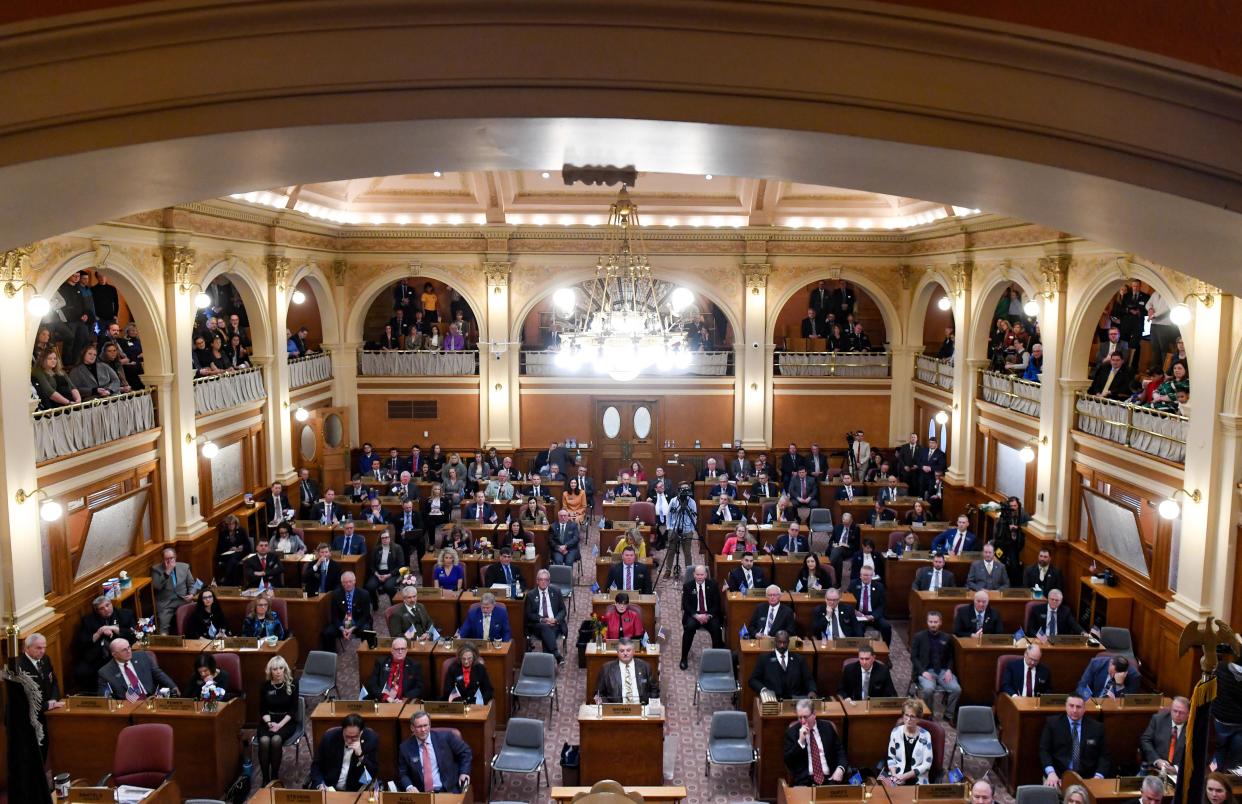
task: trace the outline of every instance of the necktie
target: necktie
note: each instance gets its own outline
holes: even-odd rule
[[[753,585],[753,579],[752,575],[750,571],[745,571],[744,573],[745,581],[743,585],[744,590],[749,590]]]
[[[846,486],[845,489],[848,500],[852,501],[853,497],[853,490],[851,486]]]
[[[706,612],[706,601],[704,585],[702,584],[698,584],[698,613],[702,614]]]
[[[861,690],[862,700],[868,700],[869,696],[868,692],[869,684],[869,671],[864,671],[862,675],[862,685]]]
[[[835,627],[834,636],[843,636],[843,632],[839,616],[839,609],[834,609],[833,616],[833,623]]]
[[[780,664],[782,671],[785,671],[787,668],[787,662],[788,658],[786,653],[779,653],[778,656],[778,660]]]
[[[1102,395],[1107,395],[1110,387],[1117,373],[1118,372],[1114,370],[1110,370],[1109,376],[1100,393]]]
[[[1176,746],[1178,738],[1179,730],[1178,726],[1174,725],[1171,730],[1171,735],[1167,755],[1167,761],[1172,763],[1174,759],[1176,750]]]
[[[404,526],[403,530],[408,531],[412,530],[411,515],[407,513],[404,519]]]
[[[801,488],[800,497],[806,497],[806,487],[805,480],[801,480]]]
[[[632,664],[624,667],[622,674],[624,678],[624,696],[626,704],[636,702],[636,698],[634,688],[632,677]]]
[[[482,631],[484,639],[490,638],[490,631],[491,615],[489,614],[483,616]]]
[[[509,565],[502,565],[504,572],[506,584],[507,586],[512,587],[513,580],[512,575],[511,569]]]
[[[933,592],[939,589],[941,585],[941,570],[935,569],[932,576],[932,582],[930,587]]]
[[[549,609],[547,594],[546,590],[541,592],[540,597],[540,613],[541,618],[547,618]]]
[[[325,564],[320,571],[319,588],[320,593],[324,593],[326,591],[326,587],[328,574],[328,568]]]
[[[480,505],[476,507],[476,513],[475,520],[483,520],[483,507]]]
[[[1056,612],[1050,609],[1049,608],[1048,623],[1048,634],[1055,637],[1057,633]]]
[[[633,570],[632,566],[627,566],[626,571],[625,584],[624,588],[627,590],[633,590]]]
[[[123,665],[124,672],[129,690],[133,691],[139,698],[146,698],[145,690],[134,670],[131,663],[128,662]]]
[[[984,616],[983,612],[977,612],[976,617],[977,621],[977,625],[976,630],[981,631],[983,627]]]
[[[776,609],[770,606],[763,632],[766,635],[770,635],[770,631],[773,624]],[[782,665],[783,667],[783,660]]]
[[[964,534],[959,530],[955,539],[951,552],[955,555],[960,555],[964,541]]]
[[[1027,672],[1026,697],[1033,697],[1034,695],[1035,672],[1034,668],[1028,668]]]
[[[861,609],[864,614],[870,614],[871,610],[869,592],[869,585],[864,585],[862,588],[861,603]]]
[[[171,570],[170,576],[172,585],[175,589],[177,582],[176,572],[175,567]]]
[[[1079,767],[1081,743],[1080,738],[1080,730],[1081,726],[1080,722],[1071,721],[1070,726],[1072,741],[1072,749],[1069,769],[1077,771]]]
[[[809,731],[809,748],[811,756],[811,762],[812,776],[813,780],[816,785],[822,785],[826,777],[821,759],[817,736],[817,729],[813,728]]]
[[[266,556],[261,554],[260,559],[260,567],[261,571],[265,572],[266,568]]]
[[[431,757],[429,743],[429,739],[422,742],[421,747],[421,760],[423,775],[423,792],[434,792],[434,781]]]

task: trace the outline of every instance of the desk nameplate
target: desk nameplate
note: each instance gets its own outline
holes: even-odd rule
[[[871,648],[872,639],[865,638],[838,638],[834,640],[825,641],[826,647],[830,650],[857,650],[861,648]]]
[[[256,638],[252,637],[226,637],[222,639],[224,651],[240,650],[252,650],[256,649]]]
[[[150,634],[146,638],[145,643],[148,648],[179,648],[184,647],[185,640],[183,636]]]
[[[1012,647],[1015,643],[1014,638],[1012,634],[982,634],[979,638],[979,644],[986,646],[999,646]]]
[[[811,802],[842,801],[863,801],[867,789],[861,785],[824,785],[812,787]]]
[[[197,700],[189,698],[157,698],[153,700],[153,707],[156,712],[197,712]]]
[[[916,785],[914,795],[915,801],[938,800],[955,800],[960,801],[966,799],[966,785],[961,783],[954,784],[932,784]]]
[[[73,695],[65,699],[67,711],[112,711],[113,705],[113,700],[105,697],[84,695]]]
[[[1015,599],[1032,598],[1031,590],[1024,588],[1008,588],[1000,590],[1000,598]]]
[[[464,702],[460,701],[447,702],[439,701],[424,701],[422,705],[423,710],[431,715],[441,714],[442,715],[464,715],[466,711]]]
[[[1039,708],[1064,708],[1066,701],[1070,695],[1067,694],[1044,694],[1039,696]]]
[[[606,703],[600,705],[600,712],[602,717],[641,717],[643,714],[643,706],[638,704]]]
[[[331,709],[333,714],[374,714],[378,712],[378,702],[374,700],[333,700]]]
[[[435,798],[435,793],[420,793],[382,791],[379,798],[380,804],[434,804]]]
[[[1121,699],[1123,708],[1142,707],[1160,707],[1163,703],[1163,699],[1162,694],[1130,694],[1125,696]]]
[[[115,802],[115,791],[109,787],[71,787],[69,791],[68,804],[93,804],[97,802]]]
[[[1084,635],[1078,635],[1069,634],[1065,635],[1056,635],[1048,637],[1050,644],[1058,646],[1085,646],[1089,644],[1088,636]]]
[[[324,804],[326,800],[326,792],[322,790],[303,790],[279,788],[273,788],[271,792],[273,804]]]
[[[937,597],[965,597],[970,596],[970,592],[967,588],[961,587],[940,587],[936,593]]]
[[[867,707],[867,711],[874,711],[878,712],[887,711],[900,711],[905,703],[907,699],[900,697],[880,697],[866,700]]]
[[[300,589],[284,588],[279,588],[274,590],[274,595],[276,598],[289,599],[304,599],[306,596],[304,591]]]

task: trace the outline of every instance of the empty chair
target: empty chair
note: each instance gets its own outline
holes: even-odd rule
[[[128,726],[122,729],[117,738],[111,772],[102,779],[99,784],[116,786],[129,785],[154,789],[161,785],[170,778],[174,769],[173,759],[174,749],[174,729],[166,724],[149,723]]]
[[[833,527],[832,511],[827,508],[812,508],[808,518],[809,533],[808,538],[811,551],[821,554],[827,554],[830,543]]]
[[[957,734],[957,748],[963,763],[967,756],[986,759],[992,764],[997,760],[1008,756],[1008,749],[999,741],[993,710],[987,706],[962,706],[958,709],[956,726]]]
[[[553,706],[559,710],[559,700],[557,696],[556,677],[556,661],[553,655],[540,652],[532,652],[525,655],[516,681],[509,690],[514,699],[514,709],[519,704],[521,698],[550,698]]]
[[[631,521],[636,521],[641,522],[650,527],[654,527],[655,523],[655,503],[647,501],[636,501],[630,504],[628,516]]]
[[[1057,789],[1041,785],[1021,785],[1017,788],[1015,800],[1016,804],[1059,804],[1060,799]]]
[[[568,611],[573,611],[573,568],[568,565],[553,565],[547,567],[550,574],[550,585],[559,590],[566,601]]]
[[[174,628],[176,634],[184,634],[185,630],[185,625],[189,615],[196,607],[197,603],[185,603],[177,607],[174,613]]]
[[[299,680],[299,693],[304,698],[326,697],[328,693],[336,691],[337,654],[330,652],[313,650],[309,652],[303,672]]]
[[[711,765],[747,765],[751,767],[752,776],[758,753],[752,744],[747,713],[737,711],[718,711],[713,714],[709,731],[705,765],[705,776],[710,777]]]
[[[694,700],[699,719],[701,720],[700,693],[737,695],[740,690],[740,684],[734,676],[732,654],[730,650],[723,648],[719,649],[709,648],[703,651],[695,686]]]
[[[536,773],[536,783],[538,788],[538,773],[542,768],[545,783],[550,787],[545,756],[545,746],[544,723],[540,720],[525,718],[511,718],[508,723],[503,744],[492,760],[493,781],[497,783],[503,781],[503,773]]]
[[[1105,626],[1100,628],[1100,641],[1104,648],[1110,652],[1124,656],[1137,667],[1140,663],[1134,653],[1131,635],[1128,629],[1117,627]]]

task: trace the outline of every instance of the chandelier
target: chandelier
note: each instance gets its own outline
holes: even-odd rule
[[[687,367],[692,359],[682,332],[673,330],[681,314],[693,300],[693,294],[684,287],[673,288],[652,278],[641,234],[638,210],[623,186],[616,201],[611,205],[604,246],[597,260],[595,277],[577,288],[584,295],[580,301],[574,288],[560,288],[553,297],[555,311],[565,320],[555,361],[558,367],[572,372],[586,366],[619,382],[630,381],[652,366],[662,370]]]

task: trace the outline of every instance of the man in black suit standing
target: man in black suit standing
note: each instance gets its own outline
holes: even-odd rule
[[[945,568],[945,555],[938,552],[932,554],[932,566],[922,568],[917,572],[914,583],[914,588],[919,591],[933,591],[943,588],[954,588],[958,584],[953,572]]]
[[[1051,552],[1045,548],[1040,548],[1037,563],[1026,568],[1023,574],[1023,585],[1033,590],[1038,589],[1046,595],[1053,589],[1064,589],[1064,582],[1062,572],[1051,564]]]
[[[999,634],[1004,633],[1004,626],[999,615],[989,604],[989,596],[987,591],[981,590],[975,592],[972,606],[960,606],[955,613],[953,631],[956,636],[962,637],[977,636],[981,634]]]
[[[896,692],[889,669],[885,664],[877,662],[872,647],[861,647],[858,652],[858,662],[845,665],[843,669],[838,694],[849,700],[859,701],[877,697],[896,697]]]
[[[786,491],[798,510],[798,514],[802,521],[806,521],[812,508],[819,507],[819,483],[817,479],[808,475],[808,468],[802,464],[788,483]]]
[[[700,629],[705,630],[710,634],[713,648],[720,648],[724,646],[721,621],[720,598],[719,590],[715,581],[709,578],[706,565],[695,565],[692,579],[683,586],[681,605],[683,628],[681,655],[679,666],[682,671],[688,669],[688,658],[695,634]]]
[[[553,654],[558,664],[563,663],[564,659],[557,648],[557,640],[563,634],[567,634],[567,609],[560,591],[550,586],[550,572],[542,568],[536,575],[536,586],[527,592],[524,605],[524,616],[527,632],[539,638],[544,652]]]
[[[773,636],[782,631],[787,633],[793,631],[795,627],[794,613],[791,607],[781,603],[782,590],[777,585],[769,585],[765,590],[766,602],[755,607],[747,627],[747,632],[750,638]]]
[[[937,438],[929,438],[927,448],[923,452],[917,466],[917,485],[911,485],[909,493],[916,496],[921,495],[922,491],[931,486],[937,472],[943,473],[947,467],[947,460],[944,452],[939,449]]]
[[[817,721],[813,702],[807,699],[800,699],[796,705],[797,721],[788,728],[785,735],[783,753],[785,764],[792,777],[794,786],[821,785],[827,783],[842,783],[848,762],[844,743],[839,737],[834,726],[829,721]]]
[[[816,694],[816,682],[808,663],[803,656],[790,652],[790,637],[788,631],[777,631],[774,638],[774,651],[762,657],[756,664],[748,683],[751,689],[758,695],[767,690],[780,700],[803,697]]]
[[[364,590],[356,589],[356,575],[352,572],[343,572],[340,577],[340,587],[333,592],[330,604],[330,621],[321,634],[322,649],[331,652],[337,652],[337,640],[347,643],[354,638],[369,638],[363,633],[372,631],[371,604],[371,596]]]
[[[1043,650],[1037,643],[1028,644],[1021,661],[1008,663],[1002,675],[1001,692],[1016,697],[1036,697],[1051,691],[1050,669],[1041,663]]]
[[[780,462],[780,473],[781,481],[787,485],[792,481],[797,474],[799,469],[805,465],[803,459],[799,454],[796,444],[790,443],[786,454],[782,455]]]
[[[343,719],[341,727],[328,730],[320,742],[313,761],[308,787],[323,790],[330,787],[340,792],[359,792],[379,776],[378,761],[379,736],[375,731],[367,727],[361,715],[352,712]]]
[[[422,671],[418,663],[408,656],[408,642],[404,637],[398,636],[392,640],[389,656],[375,662],[370,678],[363,682],[369,699],[384,702],[415,700],[422,697],[423,687]]]
[[[613,563],[609,570],[605,590],[610,591],[615,590],[634,591],[644,595],[651,594],[652,588],[650,574],[646,565],[637,561],[637,552],[631,547],[627,547],[622,551],[620,563]]]
[[[46,762],[48,743],[45,711],[64,707],[58,683],[49,660],[46,656],[47,640],[42,634],[35,632],[26,637],[23,644],[23,649],[18,662],[18,671],[32,678],[40,688],[42,702],[37,716],[44,729],[40,749]]]
[[[907,443],[899,447],[896,451],[896,457],[897,473],[907,485],[910,494],[915,495],[921,486],[918,480],[918,468],[925,454],[925,450],[919,446],[919,438],[917,433],[911,433]]]
[[[596,701],[602,703],[636,703],[647,704],[652,697],[659,697],[659,688],[653,677],[650,666],[646,661],[635,658],[635,646],[630,638],[623,638],[618,641],[617,647],[618,659],[607,663],[602,667],[595,694]]]
[[[861,631],[868,626],[875,627],[886,644],[891,644],[892,628],[885,618],[886,590],[883,582],[873,579],[874,571],[870,566],[863,565],[860,570],[859,577],[851,583],[850,590],[858,602],[857,617]]]
[[[862,635],[862,629],[857,622],[855,611],[852,606],[840,602],[840,591],[836,588],[831,587],[825,590],[825,604],[813,610],[812,619],[812,636],[817,639],[822,638],[829,640],[858,637]]]
[[[1144,763],[1164,773],[1177,773],[1183,767],[1186,742],[1186,726],[1190,709],[1190,701],[1182,696],[1176,696],[1169,709],[1158,712],[1150,720],[1140,739],[1140,748]]]
[[[335,493],[331,487],[323,492],[323,498],[313,506],[310,518],[322,523],[331,525],[343,520],[346,512],[344,508],[336,502]]]
[[[320,498],[318,483],[309,477],[309,469],[303,468],[299,470],[298,488],[299,492],[299,519],[310,519],[313,508]]]
[[[285,520],[284,512],[288,510],[296,510],[290,501],[288,494],[284,490],[283,483],[276,482],[271,485],[271,498],[268,504],[272,515],[271,523]]]
[[[1065,714],[1049,718],[1045,723],[1040,739],[1039,750],[1040,762],[1044,772],[1044,785],[1059,788],[1064,772],[1071,770],[1083,778],[1103,778],[1109,775],[1112,767],[1105,740],[1104,727],[1100,721],[1085,718],[1085,700],[1076,693],[1068,697],[1065,707]]]
[[[831,291],[828,289],[824,280],[820,280],[816,288],[811,291],[809,299],[809,308],[814,314],[818,318],[822,320],[828,311],[831,303]]]
[[[1024,632],[1029,636],[1051,637],[1063,634],[1068,635],[1082,634],[1082,629],[1063,602],[1063,594],[1058,587],[1048,593],[1047,602],[1033,607]]]
[[[730,591],[744,593],[752,589],[765,587],[766,577],[760,569],[754,566],[756,556],[750,552],[744,552],[741,557],[741,565],[731,570],[725,581]]]
[[[334,591],[339,587],[342,572],[340,564],[331,558],[331,546],[326,543],[321,543],[316,546],[315,555],[315,560],[307,565],[303,571],[303,588],[306,593],[311,596]]]

